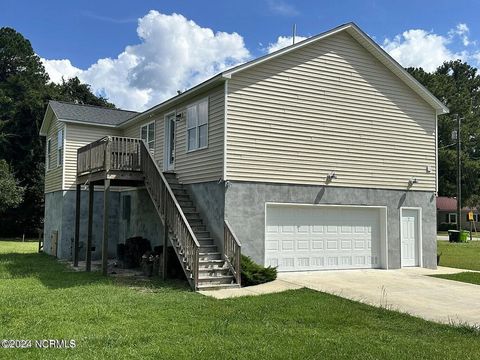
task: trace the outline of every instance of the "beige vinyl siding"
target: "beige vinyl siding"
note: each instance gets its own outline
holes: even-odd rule
[[[92,126],[91,124],[85,125],[75,124],[67,123],[65,151],[65,171],[64,190],[75,190],[76,178],[77,152],[78,149],[105,136],[112,136],[121,135],[119,130],[107,127]]]
[[[46,145],[49,138],[51,141],[51,160],[50,169],[46,169],[45,178],[45,193],[53,192],[62,190],[62,179],[63,167],[62,165],[58,166],[57,163],[58,150],[57,141],[57,135],[59,130],[64,128],[64,123],[58,121],[55,116],[52,116],[52,120],[49,128],[47,134],[46,141]],[[47,161],[46,159],[45,165],[47,165]]]
[[[342,186],[406,189],[409,178],[416,177],[419,181],[411,190],[435,190],[435,111],[397,77],[346,33],[339,33],[268,61],[233,75],[228,84],[227,157],[227,179],[249,181],[307,184],[325,184],[327,173],[335,170],[337,177],[331,185]],[[428,165],[432,168],[430,174],[425,170]]]
[[[207,93],[196,97],[177,108],[177,113],[182,112],[186,113],[187,107],[195,102],[208,97],[208,148],[187,152],[186,115],[181,121],[177,122],[177,128],[175,170],[180,180],[185,183],[190,183],[212,181],[216,181],[223,177],[223,155],[224,147],[223,143],[224,131],[224,105],[225,91],[223,85],[213,89]]]
[[[149,118],[125,128],[123,132],[123,136],[140,138],[140,127],[155,120],[155,152],[154,156],[161,169],[164,169],[164,155],[165,116],[173,112],[185,115],[176,123],[175,156],[175,172],[182,183],[194,183],[210,181],[215,181],[223,176],[223,157],[224,117],[224,87],[223,84],[176,106],[168,109]],[[209,116],[208,125],[208,148],[187,152],[186,143],[186,110],[188,106],[204,98],[208,98],[209,103],[208,112]]]
[[[122,133],[122,136],[134,138],[141,138],[140,131],[141,127],[152,122],[155,122],[155,146],[154,157],[160,166],[161,169],[163,169],[163,164],[162,160],[163,152],[163,139],[164,135],[163,130],[164,127],[163,114],[155,114],[153,116],[138,122],[137,122],[130,126],[125,128]]]

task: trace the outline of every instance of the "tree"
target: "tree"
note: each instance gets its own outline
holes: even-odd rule
[[[4,160],[0,160],[0,189],[2,190],[0,193],[0,215],[8,209],[17,207],[22,201],[23,197],[24,189],[18,185],[16,180],[10,170],[8,163]]]
[[[89,84],[82,84],[78,78],[79,77],[75,77],[67,80],[62,79],[62,84],[52,84],[55,100],[59,100],[63,101],[100,106],[110,108],[115,108],[114,104],[108,102],[107,99],[101,96],[97,96],[92,93]]]
[[[456,196],[457,170],[456,140],[452,140],[452,133],[457,127],[456,115],[462,118],[461,138],[462,144],[462,152],[461,156],[462,164],[462,192],[464,201],[468,201],[469,197],[480,192],[480,77],[477,73],[477,69],[459,60],[446,62],[433,73],[426,73],[422,68],[411,68],[407,69],[417,80],[425,86],[450,109],[450,114],[439,116],[438,120],[439,172],[439,195],[446,196]]]
[[[29,41],[13,29],[4,27],[0,29],[0,159],[4,159],[10,164],[19,184],[24,190],[24,200],[19,206],[6,209],[0,218],[0,236],[10,236],[24,233],[32,235],[42,226],[44,191],[44,161],[45,147],[44,140],[38,135],[47,104],[50,99],[76,102],[111,107],[115,107],[102,97],[98,97],[91,93],[89,86],[81,83],[77,78],[66,81],[58,85],[49,82],[49,78],[39,58],[35,53]]]

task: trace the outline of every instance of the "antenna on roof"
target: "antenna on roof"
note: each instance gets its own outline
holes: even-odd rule
[[[292,35],[292,44],[295,44],[296,30],[296,24],[293,24]]]

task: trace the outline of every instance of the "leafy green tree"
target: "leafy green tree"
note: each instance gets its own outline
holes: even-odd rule
[[[433,73],[428,73],[420,68],[411,68],[407,69],[417,80],[425,86],[450,109],[450,113],[438,117],[439,175],[439,195],[446,196],[456,196],[457,157],[456,152],[456,140],[452,139],[452,132],[457,129],[456,115],[462,118],[461,132],[462,150],[461,158],[462,162],[462,191],[464,203],[474,194],[480,194],[480,77],[477,73],[477,69],[459,60],[446,62]]]
[[[82,84],[78,78],[79,77],[75,77],[67,80],[62,79],[62,84],[52,84],[55,100],[59,100],[63,101],[100,106],[110,108],[115,108],[114,104],[108,102],[107,99],[101,96],[97,96],[92,93],[89,84]]]
[[[0,160],[0,189],[2,190],[0,193],[0,215],[8,209],[14,208],[21,204],[23,197],[24,189],[18,185],[16,180],[14,176],[11,172],[8,163],[4,160]]]
[[[81,83],[77,78],[66,81],[58,85],[49,82],[49,78],[39,58],[35,53],[29,41],[12,28],[0,28],[0,159],[4,159],[10,164],[19,184],[24,190],[24,200],[19,206],[6,209],[0,218],[0,236],[18,235],[23,233],[32,235],[42,227],[44,192],[44,167],[45,141],[38,135],[48,101],[52,99],[104,106],[115,107],[102,97],[98,97],[91,93],[89,86]]]

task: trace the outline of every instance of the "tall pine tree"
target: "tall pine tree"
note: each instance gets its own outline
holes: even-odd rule
[[[456,115],[463,118],[461,131],[462,151],[461,157],[462,161],[462,193],[465,204],[473,194],[480,194],[480,77],[477,73],[477,69],[459,60],[446,62],[433,73],[428,73],[420,68],[411,68],[407,69],[417,80],[429,89],[432,93],[449,107],[451,113],[439,117],[438,126],[439,166],[439,195],[456,197],[457,169],[456,140],[452,139],[452,132],[457,129]]]
[[[103,98],[92,94],[88,85],[83,84],[76,78],[66,81],[59,85],[49,83],[49,78],[39,58],[35,53],[29,41],[12,28],[0,28],[0,159],[7,162],[19,184],[24,190],[24,200],[18,207],[7,209],[0,217],[0,236],[9,236],[25,234],[32,235],[42,227],[44,190],[44,140],[39,135],[39,131],[47,104],[50,99],[76,102],[111,107],[115,107]]]

